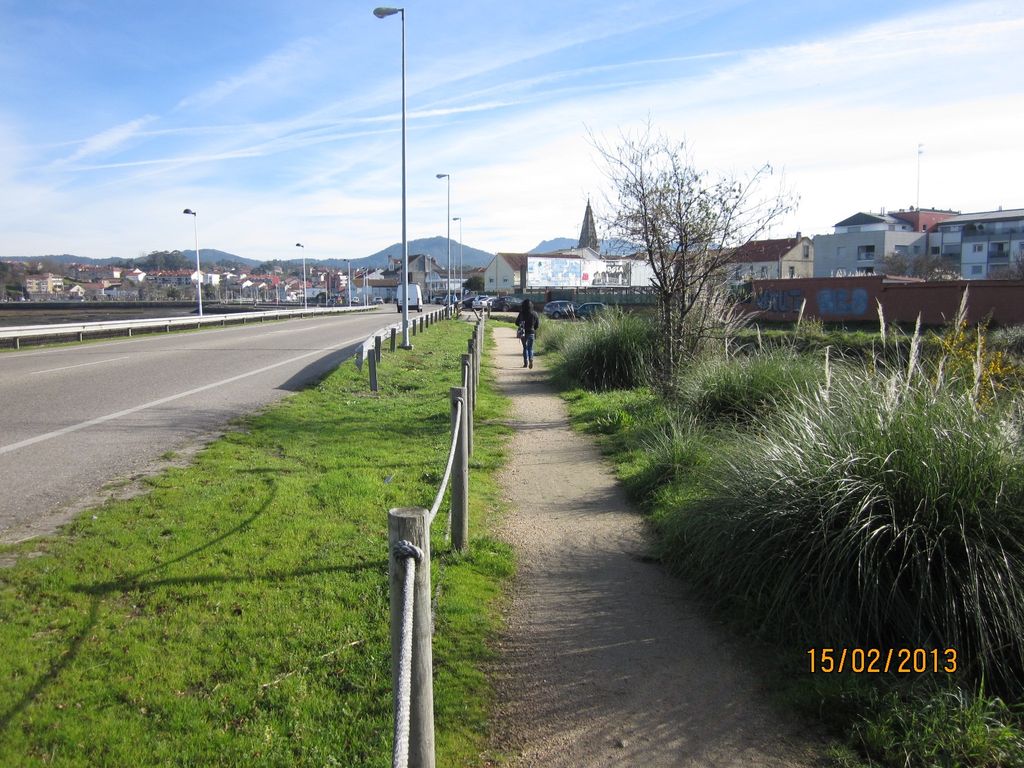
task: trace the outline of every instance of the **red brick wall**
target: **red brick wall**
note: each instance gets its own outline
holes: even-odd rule
[[[826,321],[854,321],[875,322],[877,318],[877,302],[881,302],[887,321],[913,323],[920,314],[925,325],[939,325],[956,315],[964,290],[968,288],[968,321],[973,325],[991,315],[993,325],[1024,324],[1024,281],[1005,281],[999,280],[886,283],[880,275],[859,277],[773,280],[754,281],[751,297],[739,307],[770,321],[792,321],[797,318],[802,302],[806,299],[805,317],[814,317]]]

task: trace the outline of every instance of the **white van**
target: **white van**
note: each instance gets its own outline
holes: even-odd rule
[[[422,307],[423,301],[421,287],[414,283],[409,285],[409,306],[410,310],[414,309],[418,312],[422,311]],[[404,285],[399,284],[397,292],[397,309],[400,314],[403,311],[404,297]]]

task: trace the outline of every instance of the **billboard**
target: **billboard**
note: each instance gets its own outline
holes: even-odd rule
[[[647,288],[651,286],[653,275],[650,265],[644,259],[589,259],[543,256],[528,256],[526,287],[532,289],[555,288],[614,287],[636,287]]]

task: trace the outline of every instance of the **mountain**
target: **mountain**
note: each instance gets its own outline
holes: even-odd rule
[[[23,257],[4,257],[4,261],[36,261],[47,260],[59,264],[68,264],[72,263],[101,265],[129,261],[141,261],[145,255],[130,259],[112,257],[100,259],[64,254],[58,255]],[[425,254],[431,256],[441,265],[446,265],[448,254],[448,239],[443,236],[410,240],[408,244],[409,255]],[[201,265],[207,267],[223,262],[252,267],[265,263],[261,260],[248,258],[215,249],[200,248]],[[387,267],[389,256],[401,259],[402,253],[402,243],[397,243],[368,256],[351,258],[354,267]],[[465,269],[486,266],[493,258],[493,254],[470,246],[462,245],[462,262]],[[344,269],[348,263],[344,258],[320,259],[307,258],[307,263],[340,269]],[[460,254],[459,242],[451,240],[452,265],[457,267]],[[301,253],[297,257],[281,260],[285,265],[301,265]],[[179,252],[194,264],[195,251],[191,249]]]
[[[433,257],[439,265],[446,266],[448,255],[448,238],[438,236],[436,237],[415,239],[408,242],[408,252],[410,256],[423,254]],[[402,255],[402,243],[395,243],[387,248],[365,257],[352,259],[361,267],[387,267],[389,257],[401,259]],[[485,266],[490,263],[494,254],[464,245],[462,245],[462,263],[465,268]],[[453,267],[457,267],[460,256],[460,247],[458,242],[451,240],[451,252]],[[347,262],[343,259],[328,259],[317,263],[337,268],[344,268]]]
[[[579,244],[577,239],[566,238],[562,237],[543,241],[528,252],[532,254],[546,253],[566,249],[574,248]]]
[[[202,265],[210,265],[225,262],[243,265],[249,267],[253,267],[265,262],[258,260],[237,256],[237,255],[215,249],[200,248],[200,261]],[[191,249],[182,251],[183,255],[187,256],[190,260],[194,261],[195,257],[195,251]]]
[[[600,241],[600,253],[605,256],[618,256],[631,255],[641,250],[641,246],[616,238],[611,238]],[[544,240],[528,253],[535,254],[544,253],[577,247],[579,241],[569,238],[557,238],[549,240]]]

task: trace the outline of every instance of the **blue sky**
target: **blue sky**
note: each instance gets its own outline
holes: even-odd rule
[[[607,182],[592,141],[609,143],[649,122],[667,136],[687,140],[696,164],[714,172],[741,174],[768,161],[801,202],[772,236],[822,233],[855,211],[915,205],[919,144],[923,144],[920,204],[966,212],[1024,206],[1022,128],[1024,124],[1024,4],[1013,2],[904,3],[707,0],[452,2],[411,0],[407,5],[409,238],[445,235],[445,183],[434,174],[452,174],[452,216],[462,216],[465,243],[494,252],[527,250],[546,238],[578,235],[585,203],[591,198],[599,221],[607,209]],[[300,240],[309,258],[358,258],[401,239],[400,117],[401,18],[375,19],[372,4],[347,0],[181,0],[175,4],[136,0],[0,0],[0,257],[72,252],[88,257],[133,257],[157,249],[192,248],[192,222],[181,209],[197,209],[200,245],[258,259],[294,258]]]

